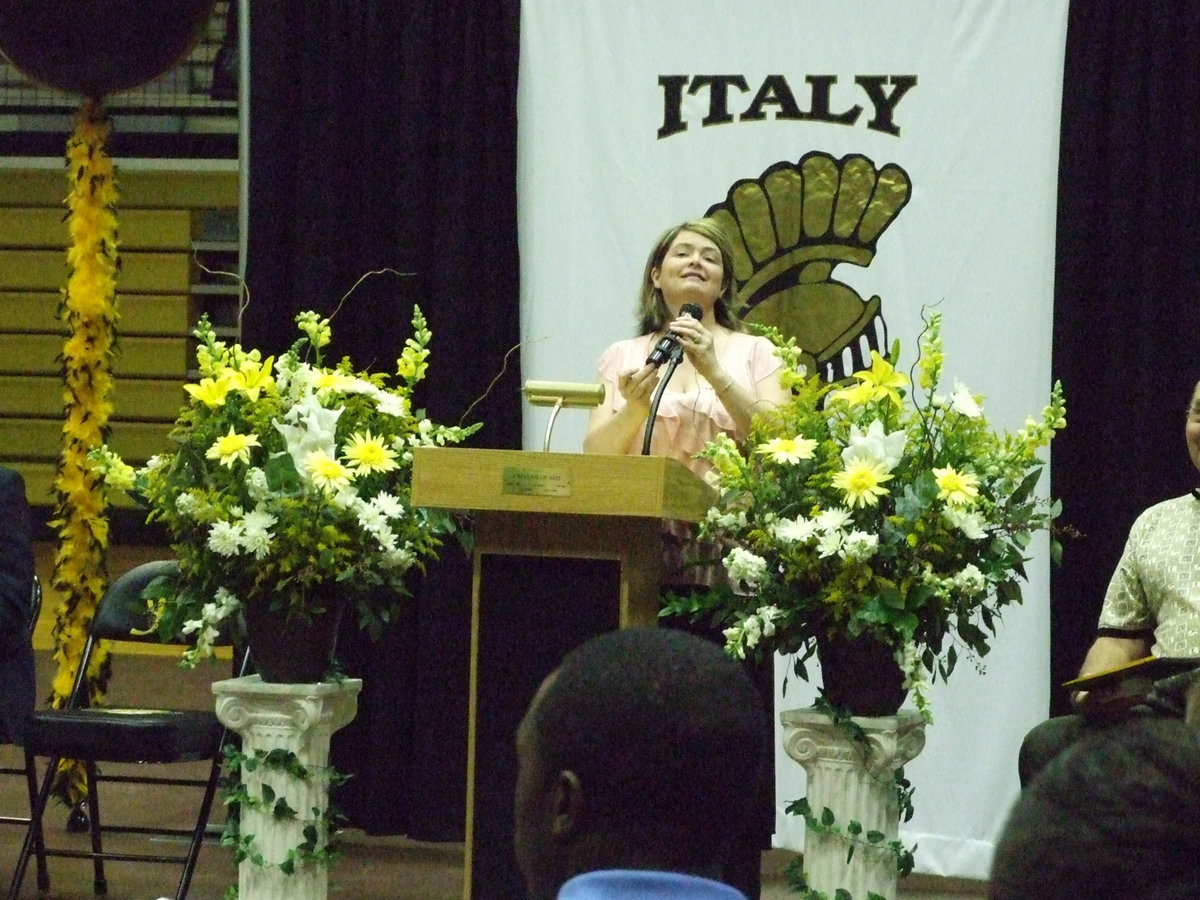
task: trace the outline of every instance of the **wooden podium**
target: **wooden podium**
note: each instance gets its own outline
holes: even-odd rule
[[[464,896],[468,900],[518,900],[527,896],[512,854],[512,800],[516,776],[514,732],[537,686],[571,648],[591,636],[615,628],[656,624],[659,608],[663,518],[699,521],[715,499],[711,488],[678,461],[660,457],[596,455],[454,448],[419,448],[414,451],[411,503],[415,506],[468,511],[474,519]]]

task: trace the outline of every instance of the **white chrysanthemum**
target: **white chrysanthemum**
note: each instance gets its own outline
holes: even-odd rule
[[[946,506],[942,511],[942,517],[948,524],[957,529],[966,537],[971,540],[981,540],[987,538],[986,521],[982,514],[976,511],[967,511],[957,507]]]
[[[773,533],[777,540],[789,542],[795,542],[799,543],[807,541],[817,534],[818,530],[817,523],[813,520],[800,516],[794,519],[783,519],[774,525]]]
[[[864,561],[871,558],[875,553],[878,547],[879,537],[875,534],[852,529],[845,537],[838,552],[841,557],[849,561]]]
[[[387,492],[381,492],[369,501],[370,505],[376,509],[385,516],[392,519],[399,518],[404,515],[405,508],[398,498],[392,494]]]
[[[182,493],[176,497],[175,504],[176,511],[183,517],[188,518],[195,519],[202,508],[202,502],[191,491]]]
[[[400,418],[408,417],[411,411],[409,400],[405,397],[381,390],[375,397],[377,410],[382,414]]]
[[[272,534],[269,529],[277,523],[276,517],[259,507],[245,516],[242,522],[245,530],[242,540],[243,547],[258,559],[263,559],[269,553]]]
[[[416,556],[408,545],[385,552],[381,558],[381,564],[384,568],[391,569],[398,569],[405,571],[413,566],[416,560]]]
[[[973,564],[969,563],[951,579],[954,588],[968,596],[976,596],[980,594],[986,589],[987,583],[986,579],[982,572]]]
[[[246,472],[245,482],[248,494],[256,503],[260,503],[268,497],[270,491],[267,477],[265,471],[258,467],[252,467]]]
[[[371,502],[366,502],[357,507],[355,511],[360,527],[365,531],[372,533],[376,530],[388,527],[386,515]]]
[[[207,546],[215,553],[222,556],[235,556],[240,552],[244,535],[244,529],[242,525],[224,521],[217,521],[211,526],[207,540]]]
[[[818,529],[823,533],[832,532],[839,532],[852,522],[851,512],[842,507],[825,510],[818,514],[814,520]]]
[[[819,537],[817,543],[818,556],[821,558],[828,558],[839,554],[844,536],[842,532],[838,531],[825,531]]]
[[[379,545],[380,549],[386,553],[389,553],[397,549],[398,543],[398,537],[391,528],[385,525],[370,532]]]
[[[743,548],[735,547],[725,556],[724,565],[730,578],[735,585],[743,584],[752,589],[760,585],[766,577],[767,571],[767,564],[765,559]]]
[[[975,397],[971,395],[966,386],[956,380],[954,390],[949,399],[950,408],[961,415],[970,418],[980,418],[982,412]]]

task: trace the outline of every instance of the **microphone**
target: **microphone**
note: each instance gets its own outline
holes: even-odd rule
[[[677,335],[671,332],[661,337],[651,351],[646,362],[658,367],[672,357],[679,359],[682,355],[682,350]],[[688,315],[697,320],[701,320],[703,315],[702,309],[696,303],[684,303],[680,309],[680,315]]]

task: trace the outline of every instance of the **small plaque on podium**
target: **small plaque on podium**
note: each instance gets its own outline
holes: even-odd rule
[[[571,491],[570,474],[565,468],[532,466],[506,466],[502,472],[502,493],[512,495],[539,496],[569,496]]]

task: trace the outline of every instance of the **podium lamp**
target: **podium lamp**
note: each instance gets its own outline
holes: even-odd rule
[[[538,381],[528,380],[523,387],[523,393],[531,405],[552,407],[543,442],[543,452],[549,452],[552,429],[558,413],[564,407],[592,409],[603,402],[605,394],[604,384],[598,383],[581,383]]]

